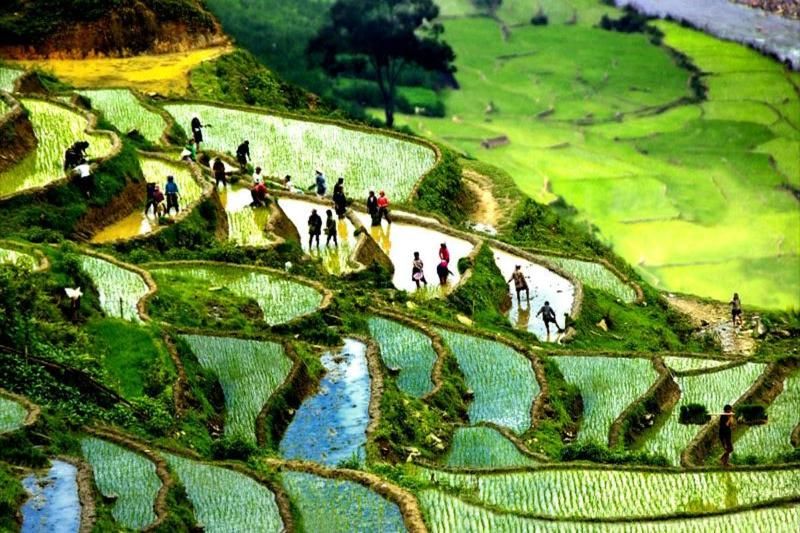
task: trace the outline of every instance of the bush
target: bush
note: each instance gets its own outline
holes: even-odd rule
[[[461,312],[471,316],[505,325],[507,319],[499,312],[508,299],[508,287],[494,260],[494,256],[488,245],[483,245],[475,259],[472,274],[469,279],[448,296],[448,300]]]
[[[212,442],[212,454],[215,459],[222,460],[229,459],[246,461],[247,459],[258,451],[256,445],[240,437],[226,437]]]
[[[595,442],[588,442],[584,443],[568,445],[562,449],[561,456],[561,461],[577,461],[581,460],[607,464],[639,464],[655,466],[670,466],[669,461],[665,457],[655,454],[650,454],[645,452],[629,453],[619,450],[611,450]]]
[[[687,425],[705,425],[711,418],[706,407],[701,404],[692,403],[680,406],[679,419],[679,423]]]
[[[456,153],[444,147],[440,147],[442,157],[440,163],[427,174],[420,185],[414,203],[416,207],[433,214],[437,214],[454,223],[461,223],[465,218],[465,210],[459,208],[463,199],[462,176],[462,168]]]

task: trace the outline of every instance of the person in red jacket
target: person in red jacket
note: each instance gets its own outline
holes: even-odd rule
[[[449,265],[450,259],[450,254],[448,249],[446,245],[446,243],[441,243],[439,251],[439,259],[447,265]]]
[[[384,191],[380,191],[379,196],[377,200],[378,214],[377,219],[379,223],[384,217],[389,225],[391,223],[391,218],[390,220],[388,205],[389,207],[389,200],[386,196]]]

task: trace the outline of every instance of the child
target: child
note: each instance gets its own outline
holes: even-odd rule
[[[419,252],[414,252],[414,256],[412,264],[412,279],[415,283],[418,290],[420,287],[420,281],[427,287],[427,282],[423,270],[424,266],[423,262],[420,258]]]

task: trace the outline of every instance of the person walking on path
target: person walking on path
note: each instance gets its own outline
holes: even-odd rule
[[[155,215],[155,204],[154,200],[155,190],[157,186],[155,183],[147,183],[146,188],[146,205],[144,209],[144,214],[147,215],[151,207],[152,207]]]
[[[175,181],[173,176],[168,176],[165,186],[166,198],[167,203],[166,210],[166,214],[169,215],[173,206],[177,215],[180,211],[179,202],[179,189],[177,184]]]
[[[326,183],[326,179],[324,175],[320,170],[315,170],[315,182],[308,190],[315,190],[316,194],[321,197],[325,196],[327,189]]]
[[[724,451],[721,457],[720,462],[723,467],[729,467],[729,459],[734,450],[732,438],[732,432],[734,424],[733,408],[729,404],[724,406],[723,412],[720,416],[719,427],[719,436],[720,442]]]
[[[441,243],[439,251],[439,259],[449,266],[450,260],[450,254],[448,249],[446,245],[446,243]]]
[[[227,187],[227,174],[224,162],[222,161],[220,157],[217,157],[214,162],[212,168],[215,179],[215,187],[218,189],[221,183],[223,189]]]
[[[245,140],[242,144],[239,145],[237,149],[236,154],[237,161],[243,171],[246,169],[247,165],[251,160],[249,140]]]
[[[390,226],[392,224],[389,213],[389,200],[384,191],[380,191],[377,199],[378,215],[378,223],[384,218]]]
[[[153,211],[155,216],[158,217],[165,215],[165,208],[164,203],[165,197],[159,186],[155,184],[153,195]]]
[[[330,246],[331,240],[333,240],[334,246],[338,248],[338,242],[336,222],[333,217],[333,212],[329,209],[325,211],[327,216],[325,225],[326,243],[326,247]]]
[[[378,200],[376,196],[374,191],[370,190],[368,196],[366,200],[366,205],[367,211],[371,218],[371,223],[372,227],[380,225],[380,220],[378,217],[378,213],[379,211],[377,202]]]
[[[550,323],[554,324],[558,332],[564,331],[558,326],[556,318],[556,314],[552,307],[550,307],[549,301],[545,301],[544,305],[539,310],[536,315],[537,317],[541,315],[543,321],[545,326],[548,338],[549,338],[550,334]]]
[[[339,219],[343,219],[347,210],[346,203],[346,196],[344,190],[344,178],[339,178],[334,188],[332,198],[335,205],[335,211]]]
[[[530,301],[529,288],[523,272],[520,265],[516,265],[515,269],[507,283],[514,282],[518,303],[521,303],[521,292],[524,291],[526,292],[526,301]]]
[[[192,119],[190,124],[192,133],[193,140],[195,145],[195,155],[200,149],[200,144],[204,141],[203,136],[203,128],[207,126],[202,124],[198,115],[194,115]]]
[[[316,244],[318,250],[320,246],[320,238],[322,227],[322,220],[318,213],[316,209],[312,209],[311,215],[308,220],[309,244],[309,249],[311,249],[313,241],[316,239]]]
[[[729,304],[731,307],[731,311],[732,321],[734,328],[738,326],[739,327],[743,326],[742,305],[738,293],[734,293],[733,297]]]
[[[412,279],[415,283],[418,290],[420,287],[420,281],[427,287],[428,283],[424,275],[424,264],[420,257],[420,252],[413,252],[412,271]]]

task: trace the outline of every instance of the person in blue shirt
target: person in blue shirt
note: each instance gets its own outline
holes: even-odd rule
[[[310,187],[309,186],[309,190],[314,189],[316,190],[316,194],[321,197],[325,196],[327,190],[326,183],[326,179],[324,175],[320,170],[315,170],[315,184]]]
[[[165,190],[167,203],[166,212],[168,216],[173,206],[175,208],[176,214],[180,212],[178,200],[179,196],[179,189],[177,184],[175,181],[173,176],[167,176],[167,182],[165,186]]]

